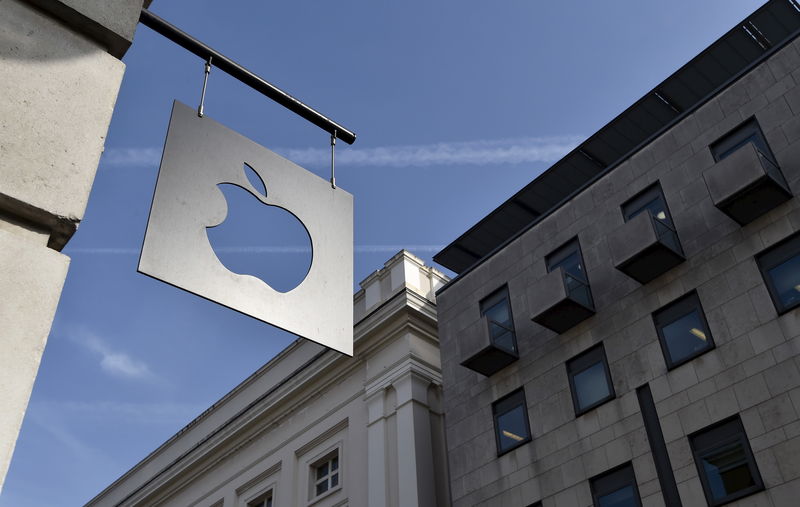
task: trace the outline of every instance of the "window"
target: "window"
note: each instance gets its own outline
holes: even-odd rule
[[[691,292],[654,313],[653,319],[668,369],[672,369],[714,348],[714,343],[699,298],[695,292]]]
[[[689,437],[690,442],[695,461],[707,501],[710,506],[718,506],[757,492],[764,487],[744,430],[739,417],[735,417],[699,431]]]
[[[579,243],[576,237],[547,256],[545,260],[548,273],[562,267],[565,274],[566,289],[569,296],[589,308],[593,308],[593,302],[585,270]]]
[[[656,183],[638,194],[626,202],[622,206],[622,211],[625,222],[629,221],[638,215],[645,212],[650,212],[655,220],[654,224],[658,238],[670,247],[677,252],[682,252],[675,227],[660,184]]]
[[[774,304],[779,314],[784,313],[800,305],[800,235],[796,235],[758,255],[756,260]]]
[[[774,164],[776,164],[775,159],[755,118],[750,118],[715,142],[710,147],[714,160],[717,162],[724,159],[729,156],[737,150],[748,143],[752,143],[758,151]]]
[[[641,507],[641,502],[635,477],[633,468],[630,462],[620,466],[590,480],[593,502],[595,507]]]
[[[340,480],[339,453],[337,449],[312,466],[312,493],[311,497],[315,498],[339,486]]]
[[[513,319],[508,294],[507,288],[505,287],[486,298],[480,303],[481,315],[485,317],[487,322],[489,337],[492,344],[497,347],[515,355],[517,354],[517,347]]]
[[[576,417],[614,398],[615,394],[603,345],[599,344],[568,361],[566,364]]]
[[[523,389],[519,389],[493,403],[493,412],[498,456],[501,455],[530,441],[531,437],[526,403]]]
[[[271,490],[265,494],[247,503],[247,507],[273,507],[273,495]]]

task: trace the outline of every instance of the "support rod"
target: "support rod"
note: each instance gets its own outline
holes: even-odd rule
[[[154,14],[146,9],[142,9],[139,22],[179,45],[185,49],[206,61],[213,58],[213,66],[235,78],[331,134],[349,144],[353,144],[357,135],[260,77]]]

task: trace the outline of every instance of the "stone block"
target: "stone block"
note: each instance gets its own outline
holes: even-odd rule
[[[752,377],[746,379],[734,385],[735,394],[741,408],[745,409],[765,401],[770,398],[770,393],[761,373]]]
[[[101,1],[91,0],[26,0],[59,19],[75,31],[93,39],[99,43],[112,55],[121,59],[131,44],[143,4],[149,5],[152,0],[105,0]]]
[[[0,51],[0,97],[0,170],[0,208],[51,229],[55,228],[61,220],[69,223],[59,246],[63,245],[74,230],[74,224],[82,218],[108,128],[124,69],[124,64],[87,39],[75,33],[41,12],[18,0],[8,0],[3,3],[3,16],[0,20],[0,40],[14,40],[15,44],[1,46]]]
[[[5,477],[19,429],[22,422],[67,271],[69,263],[69,258],[53,250],[22,239],[18,235],[0,230],[0,265],[4,271],[0,281],[0,291],[6,295],[0,307],[0,350],[0,442],[0,478]]]

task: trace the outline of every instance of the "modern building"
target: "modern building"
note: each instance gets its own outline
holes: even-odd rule
[[[437,293],[451,494],[454,506],[635,506],[800,505],[800,198],[800,5],[794,0],[770,0],[444,249],[434,259],[459,274]]]
[[[5,477],[28,402],[69,265],[69,257],[59,253],[73,235],[84,214],[125,67],[121,59],[131,44],[142,7],[150,4],[152,0],[4,0],[0,16],[0,290],[5,295],[0,308],[0,488]]]
[[[435,291],[447,281],[445,276],[405,250],[400,252],[360,283],[361,290],[354,295],[354,357],[350,358],[304,339],[297,340],[87,504],[93,506],[266,507],[278,506],[431,507],[450,505],[441,403],[441,376],[437,330]]]

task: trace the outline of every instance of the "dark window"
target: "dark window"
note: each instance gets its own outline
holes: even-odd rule
[[[751,142],[759,152],[775,164],[775,159],[755,118],[750,118],[715,142],[710,147],[713,156],[715,161],[719,161],[727,157],[743,146]]]
[[[718,506],[754,493],[763,489],[763,484],[744,429],[738,416],[695,433],[689,437],[695,461],[707,501],[710,506]]]
[[[667,366],[670,370],[692,359],[705,352],[714,348],[714,343],[699,298],[695,292],[691,292],[654,313],[653,318]]]
[[[247,507],[273,507],[273,498],[272,491],[271,491],[247,503]]]
[[[537,502],[531,504],[526,507],[542,507],[542,503],[541,501],[537,501]]]
[[[800,235],[796,235],[763,252],[757,256],[757,263],[764,279],[771,297],[779,314],[784,313],[800,305]]]
[[[677,252],[682,252],[680,244],[674,224],[660,185],[656,183],[638,194],[623,204],[622,209],[624,220],[627,222],[638,215],[644,212],[650,212],[655,219],[656,232],[660,240],[664,242],[670,247]]]
[[[316,463],[312,466],[311,489],[311,498],[317,497],[339,486],[340,479],[339,454],[338,449]]]
[[[622,205],[623,216],[626,222],[643,212],[648,211],[657,219],[671,226],[673,222],[659,183],[649,187],[632,198]]]
[[[513,318],[507,288],[504,287],[483,300],[480,304],[481,315],[486,317],[490,340],[493,345],[515,355],[517,354],[517,346]]]
[[[505,453],[530,441],[531,437],[526,403],[523,389],[519,389],[492,404],[498,456]]]
[[[603,345],[599,344],[571,359],[566,364],[576,417],[614,398],[615,394]]]
[[[583,265],[583,261],[578,240],[575,238],[548,255],[546,258],[547,271],[550,272],[562,267],[566,273],[573,276],[586,283],[588,282]]]
[[[641,507],[641,503],[634,473],[631,463],[627,463],[623,465],[594,478],[590,480],[593,501],[595,507]]]
[[[575,238],[570,241],[547,256],[545,260],[546,262],[547,271],[551,272],[559,268],[563,268],[565,275],[566,290],[569,296],[580,303],[589,308],[593,308],[593,301],[589,287],[578,239]]]

